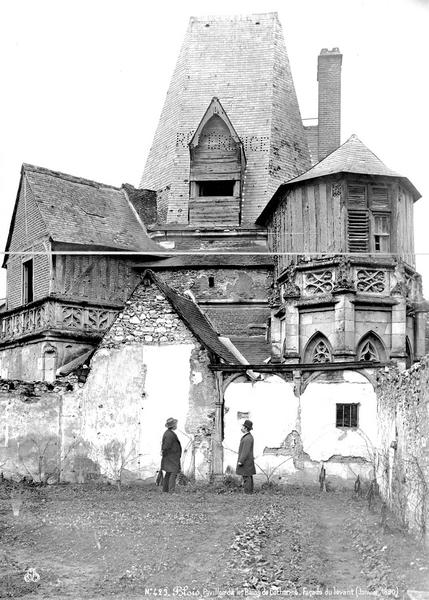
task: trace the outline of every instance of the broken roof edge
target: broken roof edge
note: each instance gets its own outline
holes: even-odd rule
[[[189,297],[179,293],[166,283],[160,276],[155,274],[151,269],[146,269],[142,275],[140,283],[144,281],[145,277],[149,277],[150,279],[166,297],[185,324],[199,342],[208,350],[228,364],[240,362],[236,357],[222,342],[218,333],[197,303],[192,301]],[[219,349],[213,348],[200,334],[196,329],[194,325],[188,317],[183,311],[177,300],[187,303],[196,309],[199,315],[219,343],[225,350],[224,352],[219,352]]]
[[[253,13],[244,13],[225,15],[213,15],[191,16],[189,19],[189,23],[198,22],[207,22],[242,21],[247,21],[253,18],[257,19],[260,18],[267,18],[279,20],[278,13],[277,11],[269,11],[271,12]]]
[[[108,184],[106,184],[85,178],[76,176],[59,171],[52,170],[47,168],[34,165],[27,163],[22,163],[22,172],[30,171],[55,177],[71,182],[98,188],[105,188],[112,189],[116,191],[121,191],[122,188]]]

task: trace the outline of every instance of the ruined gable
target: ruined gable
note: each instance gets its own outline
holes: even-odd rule
[[[191,344],[197,341],[175,311],[167,299],[153,282],[148,283],[140,283],[126,303],[124,309],[119,315],[103,339],[101,346],[108,348],[119,347],[124,344]]]

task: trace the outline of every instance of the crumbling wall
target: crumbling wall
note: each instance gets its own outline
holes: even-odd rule
[[[0,471],[7,476],[24,477],[41,482],[55,482],[65,478],[71,480],[75,480],[75,457],[79,452],[80,441],[79,398],[83,383],[79,383],[77,377],[71,377],[52,384],[41,382],[33,384],[21,382],[0,380]]]
[[[48,384],[28,384],[4,381],[0,386],[0,471],[44,481],[61,479],[81,483],[104,475],[110,479],[129,478],[152,479],[160,464],[160,445],[166,419],[172,417],[179,419],[177,432],[183,447],[183,471],[200,479],[207,479],[210,474],[210,448],[216,397],[216,388],[208,354],[184,323],[158,288],[153,285],[138,287],[110,328],[92,359],[86,383],[75,378]]]
[[[379,375],[377,383],[377,415],[379,443],[378,480],[382,496],[396,514],[404,526],[422,535],[427,535],[427,526],[429,517],[429,355],[408,370],[401,372],[391,369]]]

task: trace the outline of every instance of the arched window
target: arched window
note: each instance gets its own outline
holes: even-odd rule
[[[386,354],[384,346],[381,340],[374,332],[370,332],[363,337],[359,343],[357,349],[357,360],[364,362],[377,362],[385,360]]]
[[[332,354],[331,347],[327,339],[323,334],[317,333],[310,340],[307,345],[306,349],[304,353],[304,362],[309,363],[326,363],[332,361]]]

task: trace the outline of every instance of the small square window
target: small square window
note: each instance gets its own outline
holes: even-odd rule
[[[336,427],[347,428],[354,428],[358,427],[358,404],[336,404]]]

